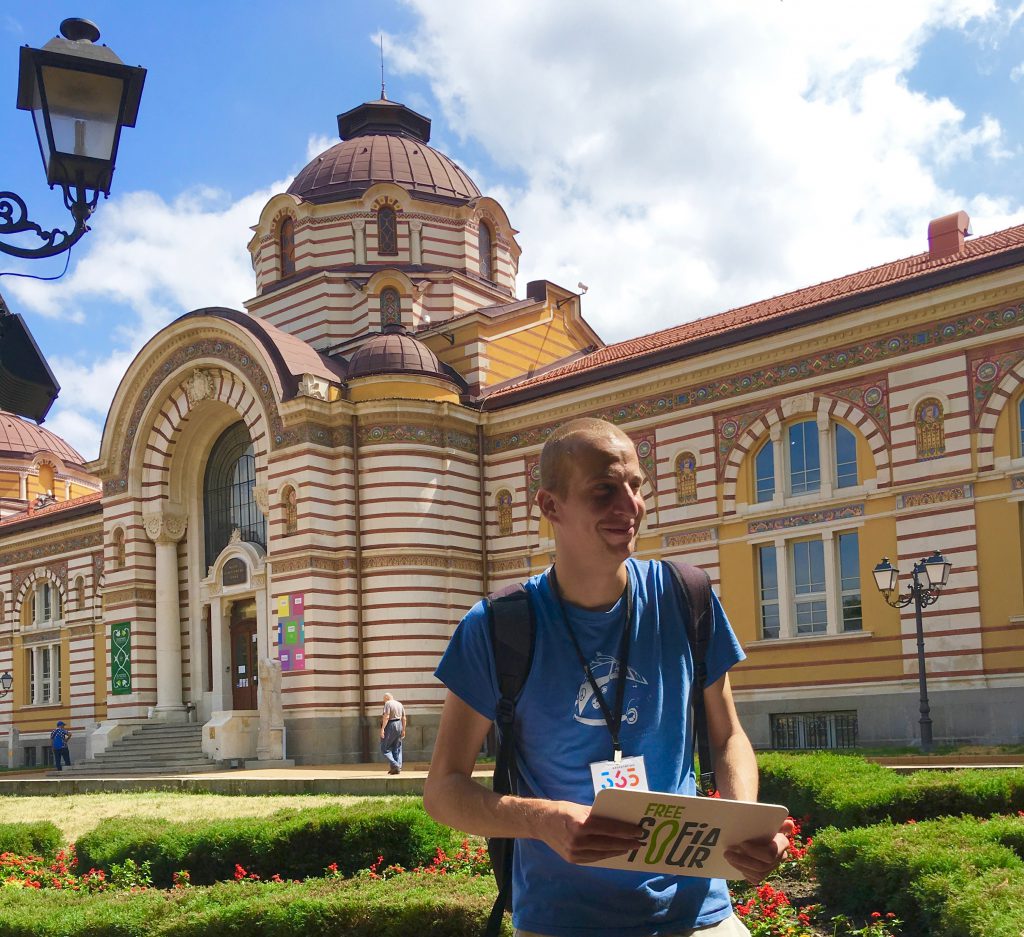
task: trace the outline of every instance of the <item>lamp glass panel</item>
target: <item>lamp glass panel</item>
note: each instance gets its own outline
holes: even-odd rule
[[[879,564],[873,571],[873,575],[877,586],[880,592],[886,593],[890,592],[895,588],[897,575],[897,571],[892,566]]]
[[[47,66],[40,69],[51,121],[55,151],[62,154],[110,161],[116,141],[122,95],[123,81],[113,77],[80,72],[66,68]]]

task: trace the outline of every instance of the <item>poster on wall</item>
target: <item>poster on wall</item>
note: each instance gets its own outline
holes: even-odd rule
[[[278,596],[275,603],[274,610],[277,621],[278,658],[283,672],[305,670],[304,627],[304,596],[301,592]]]
[[[111,686],[113,695],[127,695],[132,693],[130,622],[125,622],[111,625],[111,648],[110,652],[111,668]]]

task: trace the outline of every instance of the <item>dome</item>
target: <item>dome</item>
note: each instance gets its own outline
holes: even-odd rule
[[[433,352],[401,327],[386,326],[384,331],[363,344],[351,357],[348,364],[348,380],[374,375],[391,374],[418,374],[442,379],[454,383],[452,376],[445,369]]]
[[[40,451],[50,452],[58,456],[64,461],[80,465],[84,463],[83,457],[59,436],[39,426],[6,411],[0,411],[0,453],[31,458]]]
[[[450,158],[429,146],[430,120],[402,105],[382,99],[364,104],[338,116],[339,133],[342,140],[315,158],[296,176],[288,190],[289,194],[314,203],[332,202],[358,197],[375,183],[391,182],[423,198],[448,202],[464,202],[480,196],[480,191],[466,173]]]

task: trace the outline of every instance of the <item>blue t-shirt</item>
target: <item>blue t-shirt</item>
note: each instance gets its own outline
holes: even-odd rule
[[[725,881],[597,868],[568,863],[540,840],[518,839],[514,867],[514,924],[519,929],[560,937],[606,937],[610,935],[655,935],[714,924],[732,913]],[[576,653],[548,576],[542,573],[525,583],[536,617],[536,643],[531,669],[516,709],[516,739],[521,795],[592,805],[594,794],[589,763],[612,758],[611,736]],[[672,584],[660,563],[629,559],[628,566],[634,604],[620,735],[624,755],[644,755],[649,785],[652,791],[695,794],[692,739],[687,706],[693,674],[693,661],[683,616]],[[479,602],[460,623],[435,674],[458,697],[488,719],[494,719],[498,692],[485,604]],[[611,710],[614,706],[626,603],[622,600],[605,613],[566,605],[577,641]],[[745,657],[716,596],[712,599],[714,618],[706,660],[709,686]]]

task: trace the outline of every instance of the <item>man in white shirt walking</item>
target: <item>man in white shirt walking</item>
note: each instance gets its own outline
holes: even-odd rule
[[[394,775],[400,774],[402,766],[402,743],[406,733],[406,717],[404,706],[390,693],[385,693],[383,697],[384,701],[380,733],[380,751],[387,761],[389,765],[388,773]]]

